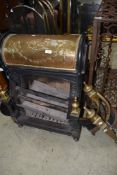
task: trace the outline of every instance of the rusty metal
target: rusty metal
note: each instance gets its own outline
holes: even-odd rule
[[[90,84],[95,86],[97,90],[105,95],[110,102],[112,107],[117,107],[117,95],[116,97],[117,91],[116,89],[117,85],[117,77],[115,73],[112,77],[112,74],[113,70],[111,70],[111,60],[112,44],[113,42],[117,42],[116,37],[117,39],[117,4],[116,0],[103,0],[99,9],[94,19],[93,28],[92,48],[91,55],[90,64],[89,83]],[[96,77],[94,77],[94,75],[96,72]]]
[[[79,35],[9,35],[4,41],[2,49],[2,57],[6,65],[7,64],[8,65],[25,66],[41,68],[54,69],[64,70],[75,71],[77,62],[77,51],[78,45],[80,41],[81,36]]]

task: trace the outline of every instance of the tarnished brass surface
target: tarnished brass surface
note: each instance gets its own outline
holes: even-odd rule
[[[106,115],[105,118],[102,118],[106,121],[108,121],[110,116],[111,111],[109,102],[108,102],[106,98],[101,95],[100,93],[93,89],[94,88],[90,85],[86,85],[88,84],[84,83],[84,91],[91,100],[96,103],[98,109],[99,109],[100,101],[101,100],[104,107],[106,111]]]
[[[8,84],[4,76],[3,71],[0,71],[0,99],[2,99],[2,101],[6,101],[4,102],[8,101],[8,93],[7,95]]]
[[[70,33],[71,33],[71,8],[70,10],[71,6],[71,0],[68,0],[68,4],[67,17],[67,32]]]
[[[74,97],[72,103],[71,115],[72,114],[76,116],[74,117],[79,117],[80,111],[80,105],[78,101],[77,97]]]
[[[103,130],[103,132],[107,134],[109,136],[116,142],[117,142],[117,137],[115,133],[111,127],[108,123],[103,121],[101,117],[102,116],[97,115],[95,111],[93,110],[87,109],[85,106],[84,108],[85,110],[87,115],[86,116],[87,120],[88,119],[95,125],[99,128]]]
[[[104,34],[106,35],[102,37],[102,41],[105,42],[109,42],[110,41],[110,37],[109,39],[108,35]],[[88,34],[87,36],[89,41],[92,41],[93,35],[92,34]],[[117,42],[117,36],[113,36],[112,41],[113,42]]]
[[[0,88],[0,99],[1,97],[2,101],[7,102],[9,99],[9,97],[6,90],[2,90],[1,86]]]
[[[5,90],[7,89],[8,85],[6,80],[3,74],[3,71],[1,71],[0,74],[0,89]]]
[[[47,68],[50,69],[55,69],[64,70],[75,71],[76,67],[77,57],[77,53],[80,39],[80,35],[10,35],[4,40],[2,48],[2,58],[6,65],[22,66]]]

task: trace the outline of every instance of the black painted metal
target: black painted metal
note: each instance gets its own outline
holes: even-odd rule
[[[82,126],[81,122],[79,122],[79,118],[81,118],[83,114],[83,106],[84,102],[83,93],[83,83],[85,80],[86,75],[87,55],[87,43],[85,39],[84,38],[86,37],[82,37],[79,45],[77,59],[77,68],[75,72],[64,71],[54,70],[49,70],[37,68],[22,67],[12,66],[8,66],[7,69],[8,74],[9,78],[9,90],[10,102],[9,106],[11,106],[10,110],[11,114],[15,120],[18,124],[19,125],[28,125],[44,129],[51,131],[57,132],[69,135],[71,135],[77,140],[79,139]],[[70,90],[68,99],[68,106],[67,119],[65,123],[59,123],[51,121],[46,121],[42,119],[36,118],[31,118],[30,116],[26,116],[25,109],[21,105],[19,96],[23,95],[21,94],[31,93],[37,96],[42,96],[45,98],[51,98],[47,95],[44,95],[35,91],[27,89],[26,82],[29,78],[30,76],[37,77],[45,77],[68,81],[70,84]],[[70,116],[71,109],[71,105],[72,99],[75,95],[78,99],[81,105],[81,112],[79,117],[75,117],[71,115]],[[61,99],[54,97],[57,102],[57,100],[61,101]],[[33,110],[32,108],[29,110]],[[6,67],[6,65],[3,66]]]
[[[79,12],[78,24],[79,28],[79,32],[82,33],[87,32],[89,27],[90,29],[93,24],[93,21],[94,17],[97,12],[99,8],[99,4],[91,3],[93,4],[88,4],[88,1],[87,3],[81,4],[80,4],[78,8]]]

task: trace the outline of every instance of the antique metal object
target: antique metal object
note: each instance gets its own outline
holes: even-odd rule
[[[3,70],[4,69],[0,68],[2,71],[0,71],[0,87],[2,90],[6,90],[8,87],[7,82],[4,75]]]
[[[99,128],[103,130],[103,132],[107,134],[109,136],[116,142],[117,142],[117,138],[116,134],[113,129],[110,125],[109,123],[103,121],[102,118],[101,116],[100,118],[100,116],[96,114],[94,110],[87,109],[85,106],[84,108],[87,114],[86,117],[87,119],[91,120],[91,122]]]
[[[76,115],[74,116],[79,117],[80,113],[80,105],[78,101],[77,97],[74,97],[72,101],[72,107],[71,114]]]
[[[37,11],[36,9],[26,5],[18,5],[11,9],[9,14],[8,17],[10,24],[10,29],[12,33],[33,34],[38,33],[42,34],[46,34],[48,29],[47,22],[45,18],[46,18],[45,15],[46,14],[40,13],[44,10],[42,9]],[[42,8],[41,6],[40,8]]]
[[[117,42],[117,17],[116,13],[117,5],[116,0],[103,0],[97,14],[96,15],[94,19],[93,28],[93,34],[92,47],[90,63],[89,83],[95,85],[96,88],[99,92],[103,93],[111,104],[112,107],[116,109],[117,105],[117,98],[116,96],[117,92],[116,88],[117,84],[117,78],[116,73],[113,77],[113,73],[116,72],[117,67],[116,66],[113,70],[112,64],[111,66],[112,60],[113,42]],[[95,78],[94,74],[96,74]]]
[[[12,9],[10,14],[13,21],[13,30],[16,29],[16,33],[31,33],[31,35],[24,35],[11,34],[2,37],[0,52],[4,71],[7,75],[8,82],[6,82],[6,77],[0,72],[0,98],[2,99],[1,110],[5,115],[9,114],[12,118],[19,126],[28,125],[73,136],[74,140],[79,140],[82,126],[86,126],[88,129],[94,128],[101,129],[115,141],[117,142],[117,139],[114,128],[116,128],[116,117],[112,117],[112,110],[116,113],[117,103],[116,104],[117,97],[116,84],[117,76],[112,77],[113,71],[116,76],[116,70],[110,71],[110,65],[112,50],[112,43],[117,41],[116,29],[117,29],[115,13],[116,13],[115,7],[117,4],[114,0],[110,1],[103,1],[98,13],[94,20],[94,26],[92,46],[92,51],[90,63],[89,80],[89,84],[86,84],[88,77],[88,44],[86,38],[80,35],[36,35],[36,33],[51,34],[56,34],[58,31],[56,27],[58,23],[60,23],[61,33],[78,33],[78,22],[76,19],[78,16],[78,11],[76,10],[79,5],[77,1],[68,0],[68,1],[60,0],[60,21],[56,23],[54,7],[52,5],[48,0],[36,0],[32,2],[32,7],[21,5]],[[101,83],[97,80],[102,76]],[[110,106],[109,100],[112,104],[113,110]],[[84,118],[84,110],[85,110],[87,114]],[[94,71],[96,74],[96,80],[94,83],[95,76]],[[106,96],[104,97],[100,94],[102,93]],[[110,13],[113,8],[113,12],[111,15]],[[87,35],[91,40],[91,36]],[[96,86],[96,90],[92,87]]]
[[[111,129],[109,124],[110,120],[110,105],[106,99],[99,93],[93,89],[93,87],[84,83],[87,79],[88,74],[87,71],[87,67],[88,63],[87,56],[88,47],[86,38],[80,35],[11,35],[3,37],[2,41],[1,50],[1,55],[3,66],[6,70],[8,77],[9,87],[7,87],[8,91],[8,99],[5,91],[1,89],[0,94],[3,100],[2,107],[2,111],[5,115],[7,110],[12,119],[20,126],[25,125],[32,126],[69,135],[71,135],[76,140],[80,139],[80,135],[82,126],[86,126],[88,128],[89,125],[94,128],[95,126],[103,128],[106,133],[116,140],[116,137]],[[89,105],[86,96],[94,103],[96,103],[97,107],[96,113],[88,111],[85,107],[85,109],[89,115],[84,119],[84,105],[92,106],[90,102]],[[102,115],[101,110],[102,106],[105,111],[105,115]],[[6,107],[5,104],[5,99],[6,101]]]
[[[4,61],[7,65],[24,66],[25,66],[49,69],[56,69],[70,71],[75,71],[77,66],[77,57],[78,53],[76,51],[77,47],[80,42],[81,36],[79,35],[60,35],[53,35],[49,36],[45,35],[44,36],[40,35],[10,35],[4,40],[4,44],[2,50],[2,57]]]
[[[82,126],[81,122],[78,121],[83,115],[83,90],[83,83],[85,80],[86,69],[87,59],[87,41],[83,36],[79,35],[7,35],[2,42],[1,55],[4,64],[7,68],[9,79],[9,94],[10,100],[9,100],[11,108],[11,115],[19,125],[28,125],[37,127],[56,132],[63,133],[68,135],[72,135],[75,140],[79,139]]]
[[[94,89],[91,85],[86,85],[88,84],[84,83],[85,87],[84,85],[84,91],[91,100],[96,103],[97,107],[97,111],[99,111],[100,103],[102,103],[106,109],[106,115],[103,119],[106,121],[108,121],[111,113],[111,110],[110,105],[106,98],[101,95],[100,93],[95,90]],[[101,99],[102,102],[100,102]]]
[[[77,0],[60,0],[59,5],[59,13],[60,29],[61,33],[71,33],[75,34],[79,33],[83,33],[87,32],[88,28],[92,25],[93,21],[93,18],[97,11],[99,7],[99,4],[91,3],[90,4],[86,2],[81,2]]]
[[[58,28],[57,19],[55,14],[54,3],[53,6],[51,2],[47,0],[45,1],[46,0],[41,0],[41,3],[42,1],[44,8],[45,6],[45,11],[47,11],[48,18],[50,31],[51,34],[55,34],[58,33]]]
[[[8,91],[8,83],[3,72],[3,70],[4,69],[0,68],[0,99],[3,101],[7,102],[8,98],[7,89]]]
[[[64,0],[60,0],[59,5],[59,14],[60,28],[60,32],[63,33],[71,33],[75,34],[76,33],[77,35],[78,31],[78,8],[79,4],[77,0],[67,0],[69,1]]]
[[[8,91],[3,90],[0,86],[0,97],[3,102],[7,102],[9,98],[7,92]]]
[[[24,4],[26,5],[21,4],[16,6],[11,9],[9,15],[8,13],[8,18],[10,25],[10,30],[13,32],[11,33],[28,34],[54,34],[58,33],[58,26],[55,11],[54,7],[50,1],[40,0],[34,0],[34,1]]]

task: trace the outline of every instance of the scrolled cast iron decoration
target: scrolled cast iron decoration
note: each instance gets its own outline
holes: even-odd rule
[[[114,112],[116,117],[117,117],[117,89],[116,91],[117,83],[117,79],[116,72],[117,68],[112,69],[111,63],[113,47],[113,43],[117,43],[117,9],[117,4],[116,0],[103,0],[99,9],[94,19],[93,30],[92,50],[91,53],[91,63],[90,76],[89,83],[94,85],[97,90],[98,91],[102,93],[108,100]],[[93,75],[94,71],[96,75],[95,80],[93,79]]]

